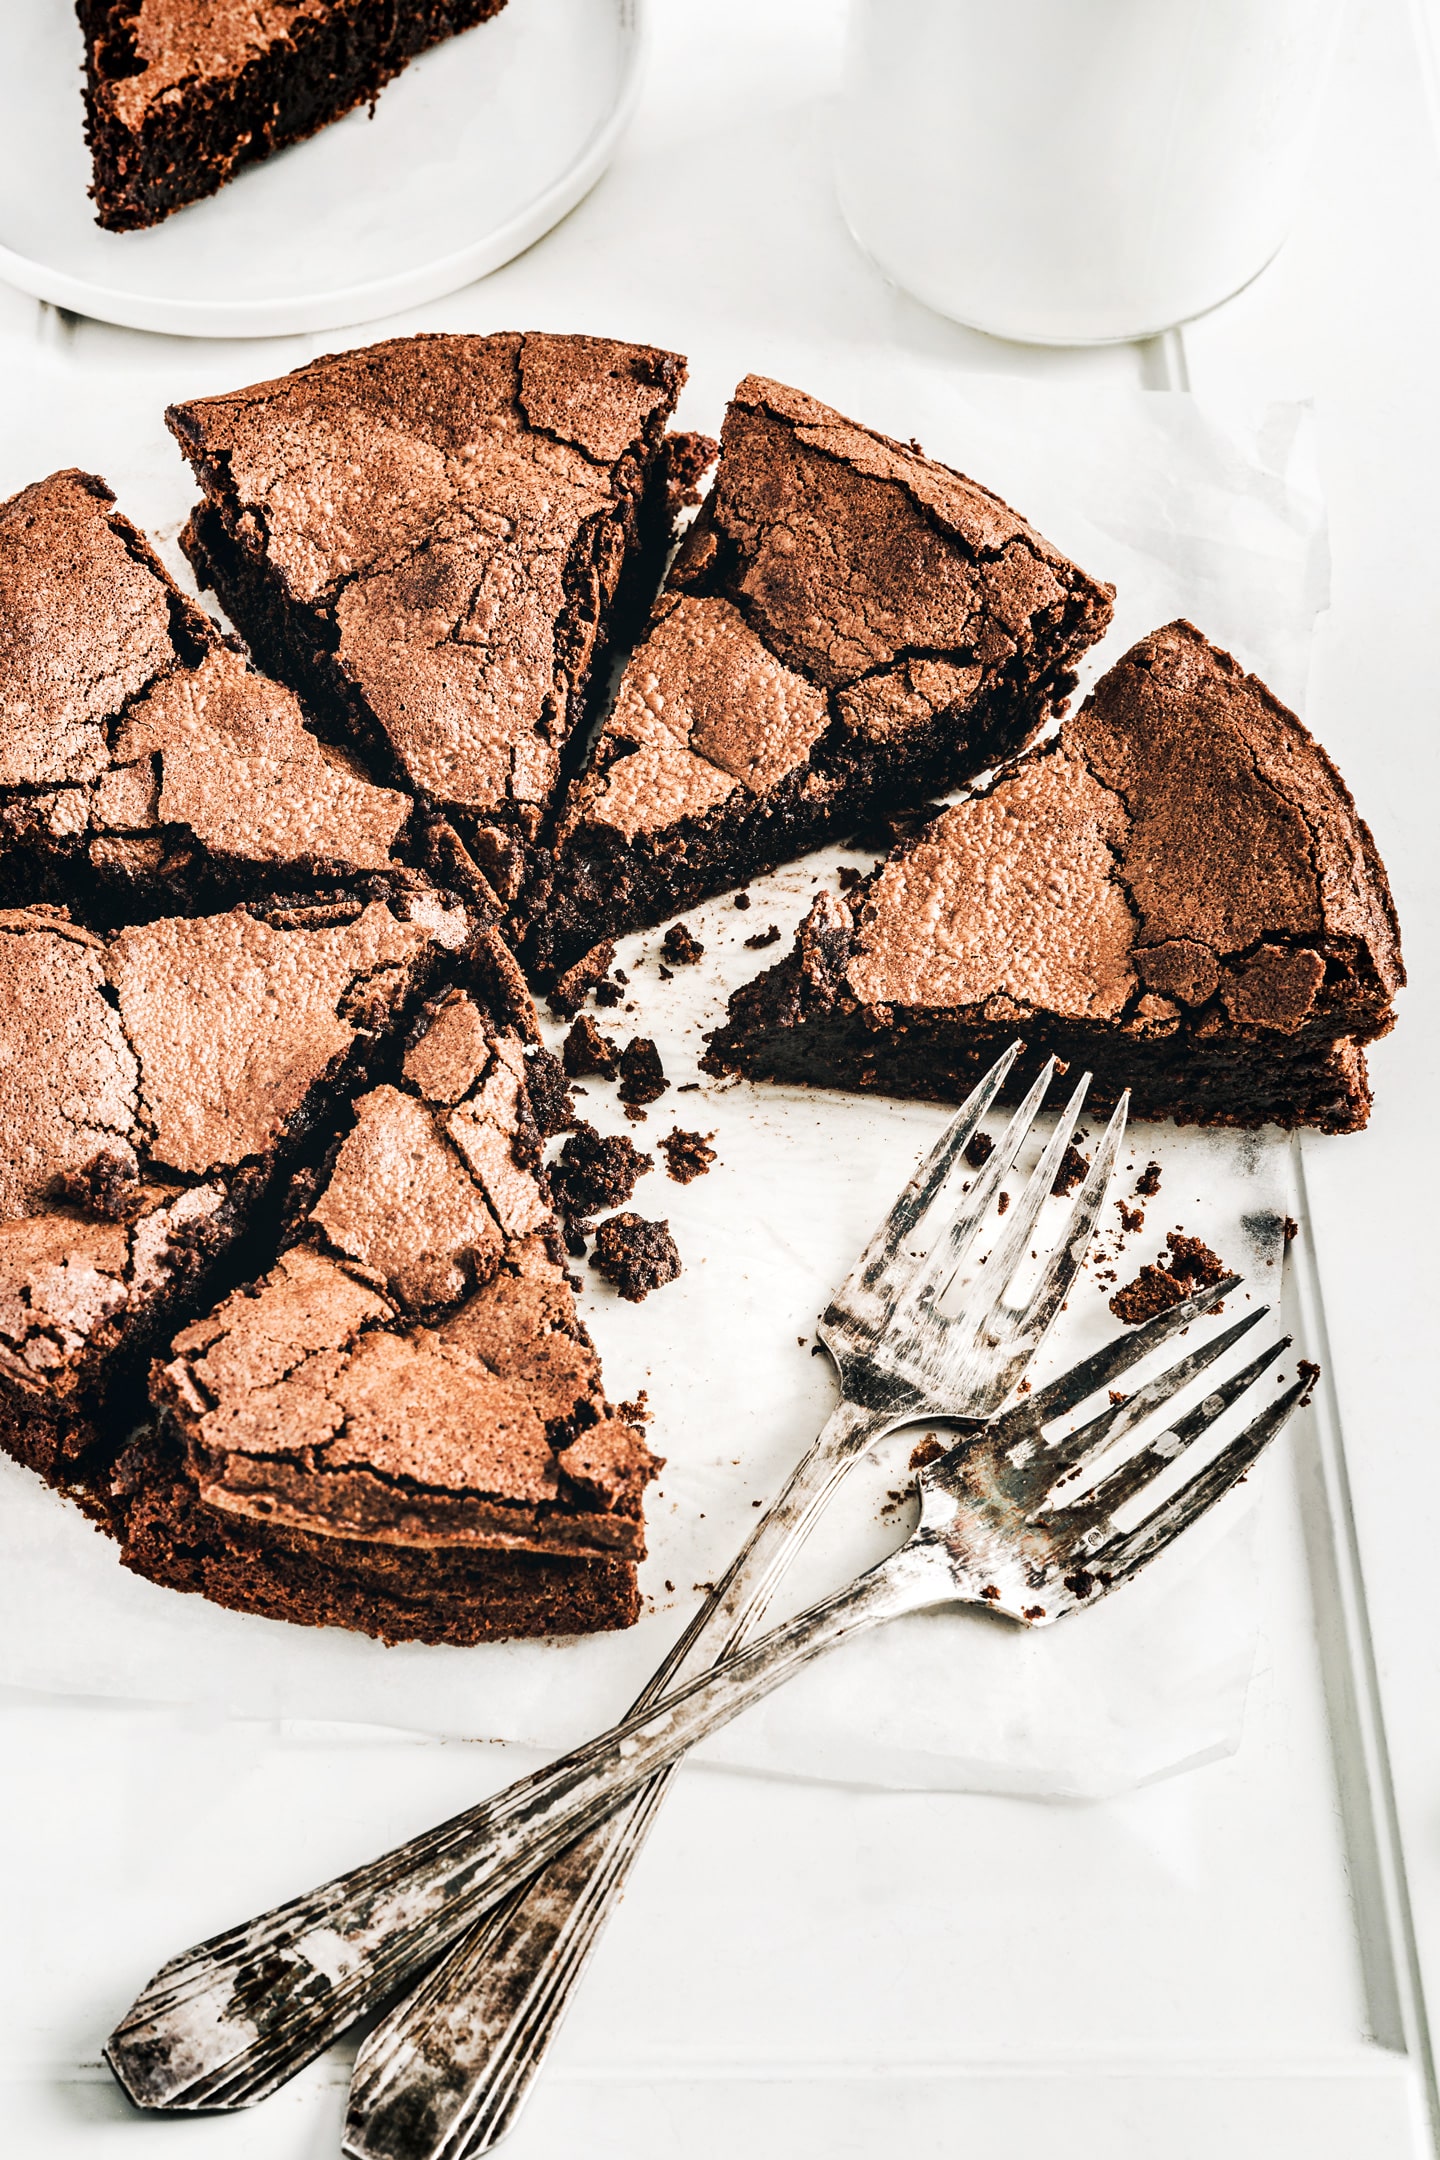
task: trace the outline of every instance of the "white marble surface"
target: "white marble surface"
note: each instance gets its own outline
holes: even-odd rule
[[[1434,511],[1440,154],[1428,0],[1354,0],[1299,229],[1251,289],[1181,335],[1144,348],[1049,353],[1001,345],[946,324],[887,288],[846,240],[828,190],[823,134],[838,52],[839,0],[659,0],[653,69],[635,127],[608,177],[573,217],[522,260],[427,313],[435,327],[587,326],[706,352],[749,339],[759,368],[816,341],[1046,381],[1213,388],[1314,399],[1332,524],[1333,606],[1322,622],[1307,715],[1353,784],[1395,881],[1412,977],[1397,1034],[1374,1055],[1377,1113],[1364,1137],[1302,1149],[1392,1783],[1365,1715],[1346,1706],[1338,1635],[1366,1647],[1343,1521],[1336,1561],[1313,1496],[1333,1423],[1286,1448],[1274,1505],[1259,1510],[1268,1611],[1245,1740],[1234,1757],[1102,1805],[1046,1806],[995,1796],[881,1793],[693,1769],[684,1774],[553,2057],[553,2072],[509,2145],[517,2160],[586,2153],[697,2156],[1033,2154],[1395,2160],[1427,2153],[1416,1974],[1440,2001],[1440,1663],[1428,1598],[1440,1482],[1427,1354],[1438,1283],[1421,1227],[1434,1217],[1436,1174],[1423,1123],[1437,1043],[1436,696],[1430,646],[1440,559]],[[352,1860],[529,1765],[521,1750],[13,1693],[0,1706],[4,1791],[0,2134],[17,2154],[315,2159],[335,2150],[346,2066],[339,2051],[266,2109],[237,2118],[171,2124],[133,2117],[95,2064],[98,2039],[143,1976],[182,1944]],[[51,314],[0,290],[0,324],[65,346],[80,366],[173,374],[175,346]],[[199,382],[281,371],[334,339],[184,349]]]

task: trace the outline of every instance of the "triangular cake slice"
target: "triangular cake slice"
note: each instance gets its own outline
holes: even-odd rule
[[[259,675],[180,590],[101,478],[74,469],[53,474],[0,504],[0,899],[9,904],[61,900],[93,922],[132,921],[145,912],[194,912],[253,895],[334,884],[404,884],[422,867],[449,877],[456,854],[454,839],[401,792],[374,784],[347,753],[320,740],[291,691]]]
[[[1130,1086],[1136,1116],[1243,1126],[1304,1124],[1339,1133],[1365,1125],[1370,1099],[1363,1048],[1392,1027],[1392,995],[1404,983],[1397,920],[1383,866],[1342,778],[1303,725],[1255,678],[1183,620],[1142,639],[1106,676],[1058,736],[900,846],[848,899],[818,899],[787,960],[738,991],[707,1056],[713,1070],[957,1101],[1012,1037],[1096,1074],[1092,1104],[1105,1107]]]
[[[92,151],[97,222],[113,231],[151,227],[183,205],[214,192],[238,170],[311,133],[377,94],[419,52],[496,14],[505,0],[247,0],[243,7],[211,0],[76,0],[86,48],[87,137]]]
[[[537,896],[526,950],[544,980],[561,973],[601,938],[652,923],[889,811],[906,811],[1014,753],[1065,704],[1077,659],[1107,626],[1113,598],[986,488],[780,383],[750,376],[739,386],[724,423],[719,473],[674,565],[647,637],[632,656],[588,767],[572,785],[558,826],[553,877]]]
[[[654,591],[671,527],[662,436],[685,376],[680,358],[656,349],[577,335],[414,336],[319,360],[282,379],[171,408],[169,422],[206,492],[184,541],[201,582],[212,586],[263,665],[290,683],[365,753],[388,762],[391,778],[457,819],[484,872],[508,900],[519,890],[560,778],[562,755],[584,720],[592,677],[635,589]]]
[[[569,1633],[629,1624],[639,1613],[634,1564],[644,1551],[642,1495],[659,1466],[632,1419],[606,1403],[595,1353],[577,1316],[543,1176],[533,1080],[554,1086],[522,984],[498,965],[443,994],[429,1009],[398,1071],[362,1097],[321,1175],[300,1181],[292,1205],[293,1241],[269,1271],[182,1332],[155,1371],[153,1393],[164,1414],[164,1446],[132,1457],[125,1539],[126,1561],[141,1572],[246,1611],[361,1629],[388,1639],[470,1642],[498,1636]]]
[[[109,1514],[111,1462],[143,1399],[145,1361],[163,1332],[192,1311],[260,1218],[272,1190],[344,1099],[367,1079],[434,979],[479,933],[472,912],[426,889],[390,898],[153,920],[100,937],[50,909],[0,911],[0,999],[5,1015],[5,1055],[0,1064],[0,1124],[7,1140],[0,1164],[0,1447]]]

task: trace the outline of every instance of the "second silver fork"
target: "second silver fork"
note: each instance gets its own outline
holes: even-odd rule
[[[945,1289],[973,1253],[980,1230],[1034,1123],[1055,1071],[1048,1062],[927,1257],[906,1254],[906,1243],[942,1211],[963,1174],[966,1150],[1014,1064],[1018,1043],[986,1075],[911,1181],[827,1308],[817,1332],[839,1368],[841,1401],[721,1584],[634,1705],[637,1712],[724,1658],[757,1633],[778,1582],[850,1465],[895,1426],[927,1418],[988,1417],[1022,1377],[1073,1281],[1101,1206],[1126,1119],[1123,1102],[1110,1121],[1058,1248],[1048,1256],[1027,1298],[1011,1307],[1005,1295],[1029,1249],[1086,1096],[1088,1075],[1078,1084],[985,1269],[945,1314]],[[358,2160],[462,2160],[493,2148],[512,2127],[675,1773],[673,1764],[475,1926],[436,1969],[418,2003],[404,2002],[366,2041],[356,2066],[344,2149]],[[371,2091],[387,2096],[384,2110],[371,2116],[364,2102]],[[396,2108],[397,2071],[406,2103]]]

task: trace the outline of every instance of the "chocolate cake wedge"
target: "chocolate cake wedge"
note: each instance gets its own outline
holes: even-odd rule
[[[240,170],[368,102],[421,51],[500,12],[502,0],[229,0],[76,0],[86,48],[87,139],[92,152],[97,223],[115,232],[152,226],[186,204],[213,193]]]
[[[172,407],[167,419],[206,492],[183,540],[200,580],[214,589],[258,657],[399,784],[455,819],[485,874],[507,900],[519,892],[608,645],[650,601],[671,530],[670,457],[660,446],[686,371],[675,354],[581,335],[414,336],[318,360],[283,379]]]
[[[557,827],[552,876],[537,888],[525,950],[541,981],[553,979],[601,937],[651,924],[891,810],[911,809],[1013,754],[1065,705],[1077,660],[1107,627],[1113,598],[988,490],[908,446],[856,424],[800,392],[753,375],[741,383],[725,417],[718,476],[675,561],[646,637],[631,658],[587,769],[571,784]]]
[[[486,997],[473,981],[436,1001],[395,1076],[362,1096],[320,1179],[297,1185],[290,1244],[269,1270],[182,1331],[155,1368],[152,1392],[164,1415],[160,1442],[139,1445],[123,1465],[126,1563],[156,1580],[275,1618],[352,1627],[391,1640],[470,1643],[493,1637],[579,1632],[628,1625],[639,1613],[634,1564],[644,1551],[642,1493],[659,1467],[638,1430],[605,1401],[595,1352],[577,1316],[547,1197],[527,1082],[535,1053],[522,997]]]
[[[479,932],[471,912],[428,891],[393,898],[155,920],[100,937],[51,909],[0,911],[0,989],[5,1055],[0,1064],[0,1119],[7,1141],[0,1167],[0,1447],[56,1483],[66,1484],[103,1516],[111,1507],[109,1468],[143,1400],[148,1355],[234,1261],[242,1240],[257,1227],[276,1184],[342,1100],[366,1079],[444,962],[453,962]]]
[[[1365,1125],[1370,1103],[1364,1048],[1393,1026],[1392,997],[1405,981],[1395,912],[1381,859],[1339,773],[1293,712],[1183,620],[1142,639],[1104,678],[1059,735],[901,845],[848,899],[819,898],[785,961],[738,991],[705,1060],[713,1070],[948,1100],[959,1098],[1012,1038],[1094,1071],[1093,1106],[1106,1107],[1129,1085],[1137,1116],[1248,1127],[1271,1123],[1345,1133]]]
[[[242,898],[325,886],[407,884],[422,866],[445,878],[455,874],[453,837],[401,792],[374,784],[350,754],[320,740],[292,692],[258,674],[180,590],[99,476],[72,470],[53,474],[0,504],[0,904],[61,901],[95,926],[134,921],[144,914],[210,911]]]

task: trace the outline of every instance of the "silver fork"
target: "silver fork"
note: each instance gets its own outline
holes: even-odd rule
[[[918,1419],[985,1416],[1000,1406],[1031,1360],[1072,1283],[1094,1227],[1124,1128],[1124,1101],[1109,1122],[1057,1246],[1043,1255],[1034,1285],[1014,1307],[1005,1298],[1027,1257],[1089,1084],[1081,1079],[977,1276],[949,1314],[941,1308],[957,1275],[979,1252],[981,1230],[1031,1130],[1055,1070],[1049,1060],[980,1170],[967,1182],[965,1152],[1020,1053],[1017,1042],[985,1076],[910,1181],[823,1316],[818,1332],[840,1370],[841,1401],[785,1488],[636,1706],[641,1712],[678,1681],[713,1665],[760,1616],[786,1566],[846,1470],[885,1432]],[[105,2047],[111,2069],[138,2106],[179,2110],[234,2108],[266,2097],[369,2008],[383,2002],[499,1900],[515,1893],[494,1924],[514,1945],[532,1923],[547,1927],[546,1891],[524,1881],[536,1864],[496,1874],[486,1842],[492,1812],[487,1802],[372,1863],[200,1946],[162,1968],[133,2004]],[[565,1955],[545,1993],[554,2008],[506,2091],[509,2120],[665,1788],[664,1771],[611,1828],[598,1814],[582,1828],[597,1828],[557,1886],[559,1924],[549,1931]],[[544,1981],[551,1972],[542,1932],[529,1965]],[[911,1249],[922,1228],[935,1232],[926,1252]]]
[[[1286,1419],[1306,1384],[1298,1378],[1185,1484],[1128,1531],[1115,1521],[1118,1512],[1252,1390],[1290,1341],[1275,1342],[1075,1498],[1065,1488],[1146,1423],[1257,1324],[1268,1308],[1255,1310],[1066,1437],[1053,1437],[1050,1427],[1236,1286],[1233,1280],[1208,1290],[1085,1362],[919,1473],[920,1521],[907,1543],[856,1581],[655,1703],[647,1704],[610,1732],[491,1801],[482,1840],[497,1875],[556,1848],[575,1824],[588,1820],[771,1691],[804,1664],[865,1628],[942,1604],[972,1603],[1032,1627],[1049,1625],[1125,1583],[1242,1478]],[[416,2045],[408,2051],[366,2049],[357,2065],[344,2150],[366,2156],[450,2155],[470,2150],[464,2116],[432,2113],[432,2068],[444,2075],[453,1979],[448,1958],[415,1992],[404,2012]]]

